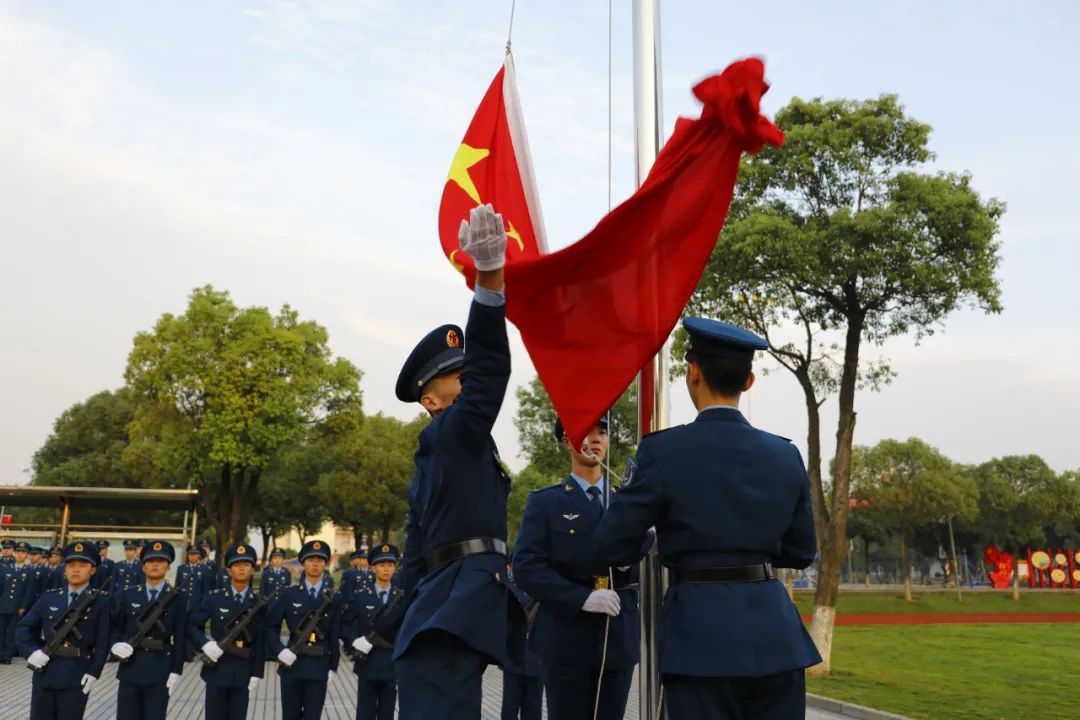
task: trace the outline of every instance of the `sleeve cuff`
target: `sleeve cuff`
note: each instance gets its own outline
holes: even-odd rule
[[[479,286],[475,287],[475,300],[480,304],[493,307],[503,306],[505,303],[505,290],[501,289],[497,291],[493,291]]]

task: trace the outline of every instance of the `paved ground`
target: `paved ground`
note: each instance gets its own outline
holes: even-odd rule
[[[16,659],[12,665],[0,665],[0,717],[4,720],[28,720],[31,683],[31,675],[22,659]],[[168,720],[197,720],[203,717],[203,686],[199,676],[197,662],[186,665],[182,681],[170,700]],[[356,677],[350,672],[345,672],[345,663],[329,689],[327,700],[322,716],[323,720],[355,720]],[[99,683],[92,689],[87,708],[86,720],[112,720],[115,716],[116,683],[115,676],[116,663],[109,663]],[[267,664],[267,680],[262,683],[249,707],[248,720],[277,720],[281,715],[274,666]],[[483,707],[483,720],[498,720],[500,716],[501,674],[498,670],[490,670],[485,677],[485,693]],[[625,720],[638,720],[637,690],[635,682]],[[807,720],[843,720],[842,716],[820,711],[812,710],[807,712]]]

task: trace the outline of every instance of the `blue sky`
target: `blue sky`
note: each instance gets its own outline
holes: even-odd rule
[[[399,3],[337,0],[322,2],[147,3],[11,2],[0,5],[0,86],[6,90],[0,121],[0,305],[6,313],[0,355],[0,483],[18,482],[60,411],[101,389],[118,387],[132,336],[167,311],[182,311],[191,288],[208,283],[230,290],[239,304],[277,307],[286,302],[329,328],[333,349],[362,367],[366,408],[409,418],[414,410],[393,399],[397,368],[416,338],[439,323],[464,320],[469,295],[442,258],[435,235],[438,200],[449,162],[481,95],[501,62],[509,12],[509,2]],[[890,358],[900,377],[881,393],[860,395],[857,443],[918,435],[964,463],[1010,453],[1040,453],[1058,470],[1080,468],[1080,445],[1071,434],[1080,405],[1080,307],[1073,174],[1080,152],[1080,101],[1073,89],[1080,56],[1074,38],[1080,12],[1073,3],[923,3],[668,3],[662,5],[664,121],[696,111],[689,88],[698,79],[749,53],[765,56],[772,87],[764,106],[770,114],[793,96],[862,98],[897,92],[911,115],[933,126],[934,169],[971,171],[978,192],[1006,200],[1001,275],[1005,312],[998,317],[960,311],[918,347],[907,337],[867,351]],[[585,234],[607,209],[607,3],[519,0],[513,38],[520,90],[550,242],[557,248]],[[633,188],[629,3],[617,2],[614,26],[614,197],[624,199]],[[805,420],[799,389],[787,375],[763,377],[751,396],[753,422],[804,444]],[[517,454],[511,397],[495,432],[505,457]],[[513,387],[534,375],[522,346],[515,340]],[[692,411],[679,384],[672,391],[672,420],[689,421]],[[829,402],[823,439],[830,448],[835,414]]]

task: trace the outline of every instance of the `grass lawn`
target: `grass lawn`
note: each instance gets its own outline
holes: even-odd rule
[[[808,679],[808,691],[921,719],[1010,720],[1016,719],[1061,720],[1080,717],[1075,684],[1080,644],[1080,624],[1000,625],[946,625],[839,627],[835,632],[833,651],[833,676],[822,679]]]
[[[939,592],[915,593],[914,602],[908,603],[903,600],[902,590],[878,592],[841,592],[837,610],[838,614],[927,613],[965,613],[1080,612],[1080,592],[1071,591],[1021,592],[1021,602],[1014,602],[1010,591],[994,591],[964,592],[962,602],[957,602],[955,592]],[[806,616],[811,614],[813,609],[813,592],[796,592],[796,601],[800,614]]]

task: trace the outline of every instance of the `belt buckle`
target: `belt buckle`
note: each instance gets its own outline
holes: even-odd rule
[[[234,646],[238,648],[243,649],[244,647],[244,640],[240,639],[238,639],[234,641]]]
[[[313,633],[310,633],[309,640],[308,639],[309,644],[316,644],[318,641],[317,635],[315,632],[311,632]]]
[[[610,578],[607,576],[594,576],[594,590],[606,590],[610,589]]]

